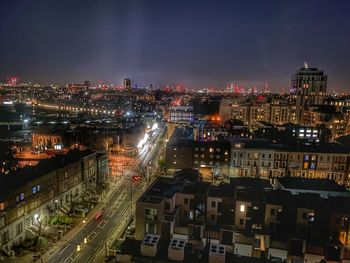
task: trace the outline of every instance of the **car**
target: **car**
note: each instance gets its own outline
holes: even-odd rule
[[[95,215],[95,219],[97,220],[102,217],[103,211],[102,210],[98,211]]]
[[[133,177],[132,175],[132,180],[135,181],[140,181],[141,180],[141,176],[134,175]]]

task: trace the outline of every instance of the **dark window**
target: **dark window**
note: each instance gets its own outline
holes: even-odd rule
[[[336,224],[340,224],[340,217],[338,215],[335,220]]]
[[[218,209],[217,209],[220,214],[222,211],[222,203],[220,202],[218,202]]]
[[[307,219],[307,213],[305,212],[303,212],[302,217],[302,219]]]
[[[214,221],[215,219],[215,215],[211,215],[211,220]]]
[[[273,216],[275,215],[275,209],[271,209],[270,211],[270,215]]]
[[[216,206],[216,202],[214,201],[212,201],[212,208],[215,208]]]
[[[239,223],[240,225],[244,225],[244,219],[240,219]]]
[[[188,204],[188,198],[184,198],[184,204]]]

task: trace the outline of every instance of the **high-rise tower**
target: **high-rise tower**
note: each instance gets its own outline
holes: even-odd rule
[[[124,90],[130,91],[131,89],[131,80],[128,78],[126,78],[123,80]]]
[[[295,116],[295,122],[300,124],[302,113],[304,109],[311,105],[318,105],[323,104],[326,96],[327,82],[327,75],[324,74],[323,70],[319,70],[318,68],[309,68],[306,62],[304,67],[300,69],[293,75],[292,80],[292,93],[294,96],[296,101]]]

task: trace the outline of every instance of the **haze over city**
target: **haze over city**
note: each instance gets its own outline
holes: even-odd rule
[[[267,83],[272,90],[290,89],[290,75],[306,61],[311,66],[317,66],[326,70],[329,76],[329,90],[350,92],[350,80],[348,76],[348,70],[350,62],[350,37],[348,33],[350,5],[349,1],[240,1],[92,1],[21,1],[15,0],[0,2],[0,34],[2,40],[0,44],[0,79],[3,80],[12,75],[20,76],[22,80],[49,84],[54,83],[62,84],[81,81],[88,79],[93,83],[103,80],[108,83],[120,84],[125,77],[133,79],[133,83],[144,88],[151,83],[155,86],[181,84],[191,88],[207,87],[211,86],[222,88],[233,82],[246,88],[254,86],[261,88]]]
[[[112,1],[72,0],[0,0],[0,263],[115,263],[148,262],[175,263],[350,263],[350,72],[350,2],[317,0],[292,1],[270,0],[219,1],[193,0],[116,0]]]

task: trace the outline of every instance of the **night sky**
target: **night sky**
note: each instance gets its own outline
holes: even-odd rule
[[[4,80],[11,75],[18,75],[24,81],[37,81],[45,83],[63,83],[89,80],[94,83],[100,80],[121,84],[123,77],[130,77],[134,83],[143,86],[152,83],[158,85],[182,83],[189,87],[210,86],[223,87],[232,81],[248,88],[254,85],[261,88],[267,81],[271,89],[276,90],[290,87],[291,75],[307,61],[308,65],[324,69],[329,77],[329,91],[333,89],[350,92],[350,0],[283,1],[251,0],[237,1],[151,0],[145,1],[121,0],[107,1],[50,0],[36,1],[0,0],[0,79]]]

